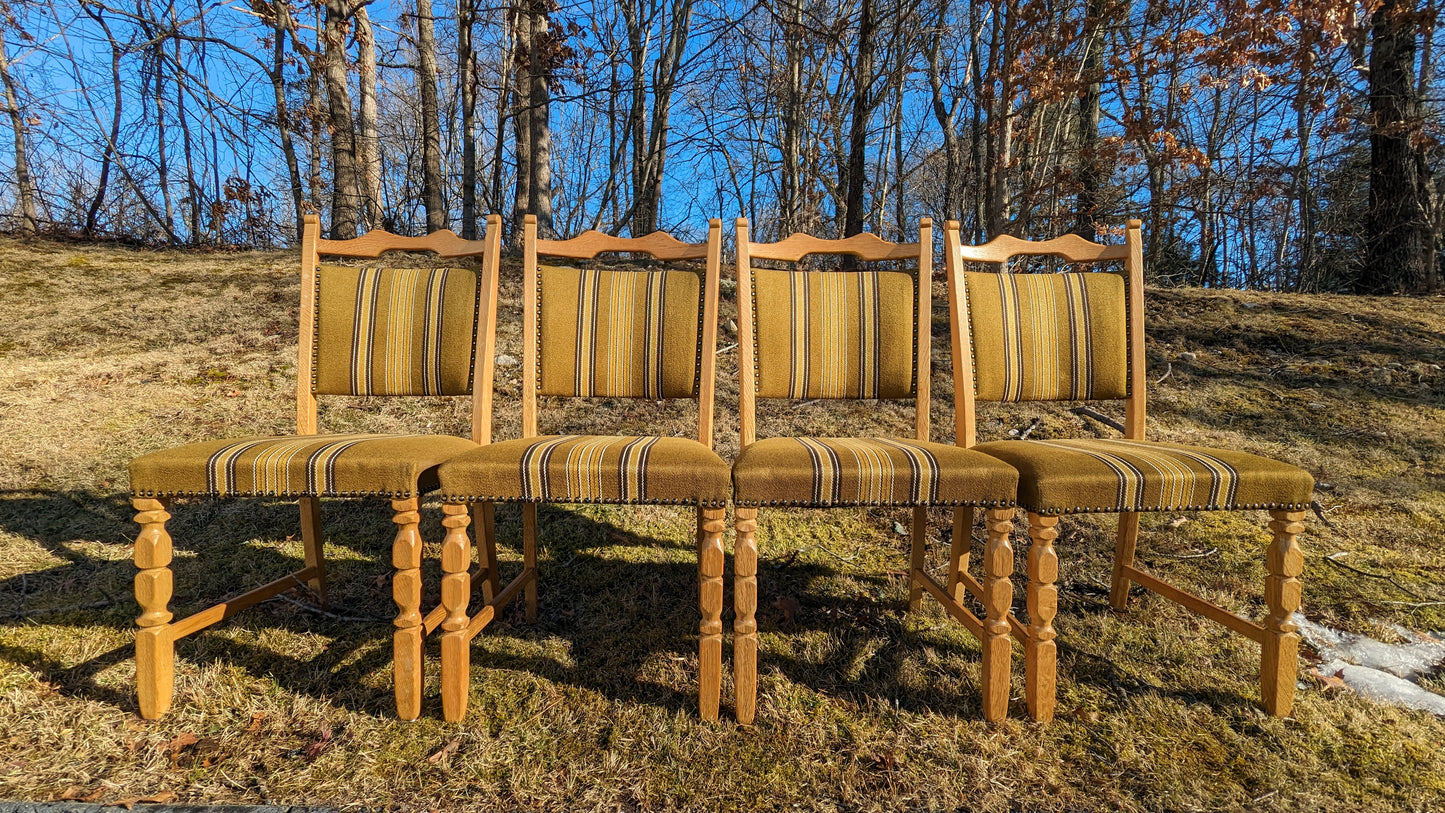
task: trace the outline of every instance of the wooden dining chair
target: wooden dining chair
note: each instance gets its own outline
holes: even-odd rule
[[[1073,235],[1036,243],[1002,235],[983,246],[963,246],[956,221],[945,225],[945,253],[954,341],[957,436],[967,444],[1020,470],[1018,504],[1027,511],[1031,546],[1028,556],[1027,625],[1011,622],[1026,652],[1026,698],[1033,718],[1050,720],[1055,706],[1056,643],[1055,636],[1057,557],[1054,547],[1060,515],[1080,513],[1119,513],[1110,598],[1115,610],[1124,610],[1131,583],[1138,584],[1262,645],[1263,653],[1260,680],[1264,706],[1272,715],[1287,716],[1293,703],[1299,635],[1290,617],[1300,604],[1302,555],[1297,541],[1314,484],[1311,475],[1296,466],[1241,452],[1145,440],[1146,365],[1143,314],[1143,264],[1140,220],[1130,220],[1123,245],[1099,245]],[[1134,565],[1140,512],[1263,509],[1271,516],[1265,592],[1269,613],[1261,625],[1165,583]],[[1007,440],[976,444],[976,401],[1011,402],[1121,400],[1125,410],[1124,437],[1115,439]],[[1012,257],[1055,256],[1072,265],[1062,273],[1011,273],[1007,264]],[[966,569],[966,556],[954,555],[950,570]],[[994,271],[965,271],[964,263],[985,264]],[[1122,275],[1100,268],[1122,263]]]
[[[751,242],[746,218],[737,221],[741,451],[733,467],[736,536],[734,570],[736,712],[739,723],[751,723],[755,714],[757,646],[756,515],[762,506],[912,506],[909,608],[917,611],[925,589],[982,643],[982,706],[986,720],[1006,717],[1009,692],[1010,643],[1007,620],[1011,599],[1012,552],[1009,546],[1017,472],[987,455],[929,440],[932,223],[921,219],[918,243],[892,244],[867,233],[835,241],[797,234],[777,243]],[[913,437],[757,437],[756,399],[890,399],[914,401],[916,415]],[[985,578],[977,590],[987,615],[981,620],[924,570],[928,507],[954,506],[959,523],[967,508],[968,521],[954,533],[970,534],[974,507],[986,509]],[[755,268],[755,260],[793,264],[812,255],[846,256],[861,260],[833,271]]]
[[[420,237],[402,237],[378,230],[352,240],[320,239],[318,217],[307,215],[303,227],[297,380],[297,432],[292,435],[235,438],[200,442],[145,455],[130,462],[132,501],[141,530],[134,547],[135,593],[141,608],[136,637],[137,679],[141,715],[151,720],[165,714],[172,702],[175,642],[289,589],[308,586],[324,604],[327,590],[319,498],[367,497],[389,499],[396,527],[392,551],[394,597],[398,608],[394,636],[395,695],[398,717],[415,720],[421,708],[423,637],[441,623],[441,610],[421,615],[421,538],[418,528],[421,495],[437,486],[437,467],[446,459],[489,442],[500,217],[488,217],[486,240],[464,240],[447,230]],[[276,497],[299,499],[305,567],[175,622],[167,606],[173,594],[172,540],[165,526],[173,498]],[[472,396],[471,438],[426,434],[318,434],[317,396]],[[481,257],[481,271],[458,268],[423,269],[319,264],[320,255],[373,259],[388,251],[430,251],[443,258]]]
[[[721,671],[723,532],[729,485],[727,464],[712,450],[721,223],[712,219],[705,244],[685,244],[660,231],[638,238],[619,238],[592,231],[570,240],[539,240],[535,215],[524,220],[524,272],[522,437],[477,449],[446,462],[439,472],[448,532],[443,543],[441,666],[444,717],[449,721],[462,720],[468,703],[470,641],[524,590],[526,619],[537,617],[537,508],[539,503],[679,504],[696,506],[701,613],[699,704],[703,719],[717,719]],[[574,398],[689,399],[698,402],[697,438],[628,435],[539,435],[538,395]],[[467,505],[478,501],[523,503],[523,571],[504,589],[495,581],[483,607],[469,618],[470,575]],[[663,265],[643,270],[584,262],[581,267],[541,265],[540,256],[588,262],[605,253],[649,256]],[[497,561],[492,539],[482,536],[485,560]]]

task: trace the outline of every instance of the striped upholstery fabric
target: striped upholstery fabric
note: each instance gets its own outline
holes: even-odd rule
[[[725,505],[729,495],[729,467],[714,451],[694,440],[674,437],[561,435],[517,439],[484,446],[447,462],[439,471],[443,499],[454,500],[632,503],[680,503],[713,506]]]
[[[139,496],[187,495],[228,496],[389,496],[395,498],[414,496],[436,486],[435,467],[450,457],[478,448],[471,440],[449,436],[413,435],[332,434],[249,438],[203,442],[149,454],[133,460],[130,467],[132,491]]]
[[[734,502],[740,506],[785,505],[818,506],[849,505],[1013,505],[1018,474],[1013,468],[985,455],[952,445],[891,438],[848,438],[780,437],[761,440],[744,448],[733,466]]]
[[[701,328],[701,277],[692,271],[675,269],[647,271],[599,270],[541,266],[539,270],[540,316],[538,324],[540,356],[539,391],[540,395],[658,398],[692,397],[696,395]]]
[[[1020,470],[1019,504],[1031,511],[1050,514],[1130,511],[1265,508],[1303,508],[1309,505],[1314,481],[1309,473],[1292,465],[1241,452],[1164,443],[1118,439],[998,441],[972,447]]]
[[[916,294],[913,275],[894,271],[840,271],[808,272],[753,269],[753,285],[758,397],[800,399],[827,398],[906,398],[914,395]]]
[[[313,391],[318,394],[367,395],[469,395],[473,360],[473,337],[480,299],[479,276],[470,269],[360,268],[325,265],[318,267],[318,296]]]
[[[976,396],[982,401],[1008,401],[1117,399],[1127,397],[1127,332],[1124,279],[1118,274],[1096,272],[1047,274],[964,273],[964,293],[973,347]]]

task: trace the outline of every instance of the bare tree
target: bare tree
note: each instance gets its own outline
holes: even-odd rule
[[[26,122],[19,105],[17,86],[9,68],[8,52],[4,35],[4,25],[0,22],[0,80],[4,87],[6,111],[12,124],[16,181],[21,211],[20,227],[22,232],[33,233],[38,229],[38,210],[36,204],[35,187],[30,174],[25,128]]]
[[[447,214],[444,196],[441,155],[441,132],[438,107],[437,67],[433,12],[431,0],[417,0],[418,54],[418,86],[420,90],[423,194],[428,232],[447,228]]]

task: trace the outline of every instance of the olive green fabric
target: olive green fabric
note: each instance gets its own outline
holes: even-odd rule
[[[1010,440],[981,444],[972,448],[1001,460],[1020,471],[1018,503],[1028,510],[1046,514],[1130,511],[1271,508],[1304,508],[1310,504],[1314,480],[1308,472],[1289,464],[1246,453],[1173,444],[1117,439],[1084,439],[1080,440]]]
[[[685,268],[643,271],[585,269],[543,266],[539,267],[539,393],[543,395],[660,398],[693,398],[697,392],[702,323],[700,275]]]
[[[892,438],[841,438],[781,437],[760,440],[744,448],[733,466],[734,503],[739,506],[788,505],[811,506],[854,505],[950,505],[1013,506],[1018,474],[1013,468],[985,455],[952,445]]]
[[[319,266],[313,392],[320,394],[363,395],[463,395],[471,393],[475,330],[480,302],[479,275],[468,269],[363,268],[325,265]]]
[[[436,467],[449,458],[479,448],[471,440],[449,436],[425,435],[333,434],[246,438],[200,442],[134,458],[130,465],[132,493],[141,496],[197,495],[218,496],[383,496],[397,498],[415,496],[436,486]]]
[[[678,503],[725,506],[729,493],[729,467],[714,451],[695,440],[677,437],[560,435],[518,439],[490,444],[446,462],[438,472],[443,500],[458,501],[591,502],[603,503]]]
[[[966,308],[972,345],[976,397],[986,401],[1084,400],[1125,398],[1128,394],[1127,316],[1124,278],[1109,272],[1071,273],[1050,274],[963,273]]]
[[[905,399],[914,395],[917,297],[912,274],[894,271],[834,271],[812,272],[752,269],[752,284],[758,397],[798,399],[839,398]]]

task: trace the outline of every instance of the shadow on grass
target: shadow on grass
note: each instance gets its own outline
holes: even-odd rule
[[[691,537],[666,540],[635,533],[566,508],[543,506],[539,512],[540,615],[537,624],[524,624],[519,600],[481,635],[511,641],[486,648],[474,641],[472,665],[489,670],[515,671],[599,693],[609,699],[695,713],[698,593]],[[840,572],[827,563],[765,561],[760,574],[759,632],[787,641],[781,652],[765,646],[759,668],[814,691],[908,710],[970,719],[980,713],[977,645],[932,623],[920,628],[905,616],[899,573]],[[220,662],[273,681],[290,692],[326,699],[351,710],[385,716],[393,710],[390,687],[390,510],[382,500],[323,501],[331,593],[331,617],[273,599],[220,626],[243,628],[242,634],[205,631],[178,642],[177,655],[193,663]],[[0,495],[0,530],[32,541],[64,563],[25,570],[0,582],[0,628],[41,622],[71,629],[133,630],[132,566],[128,547],[135,530],[126,496],[11,491]],[[302,567],[302,561],[279,548],[299,528],[295,505],[281,500],[192,500],[172,505],[177,618]],[[130,644],[70,664],[47,649],[5,643],[0,658],[25,667],[63,693],[134,711],[134,695],[98,683],[98,674],[134,656]],[[1121,672],[1082,643],[1061,642],[1061,678],[1111,686],[1120,698],[1150,692],[1225,707],[1252,703],[1236,694],[1179,692]],[[498,507],[498,537],[504,580],[517,571],[521,511],[515,506]],[[328,637],[326,647],[287,652],[253,634],[269,628]],[[691,676],[686,682],[658,680],[653,665],[658,656],[682,663]],[[424,608],[436,605],[439,574],[432,548],[424,565]],[[433,544],[441,539],[438,510],[425,509],[422,535]],[[731,574],[728,570],[724,627],[731,628]],[[793,646],[822,632],[826,647]],[[927,651],[929,679],[918,680],[919,659]],[[533,653],[562,645],[566,658]],[[428,698],[425,714],[439,714],[437,698]],[[428,660],[437,656],[435,637],[428,641]],[[843,590],[829,581],[847,577]],[[732,667],[725,647],[724,670]]]

